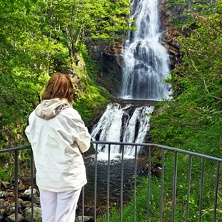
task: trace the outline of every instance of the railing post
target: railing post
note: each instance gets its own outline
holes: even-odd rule
[[[162,162],[161,177],[161,186],[160,201],[160,222],[164,221],[163,220],[163,203],[164,187],[164,175],[165,167],[164,169],[165,159],[165,153],[163,149],[162,150]]]
[[[110,147],[110,143],[108,146],[108,162],[107,177],[107,222],[109,222],[109,206],[110,192],[109,188],[110,182],[110,154],[111,150]]]
[[[199,207],[199,215],[198,222],[202,221],[201,220],[202,214],[202,204],[203,190],[203,186],[204,170],[204,160],[206,159],[202,158],[201,161],[201,170],[200,185],[200,192]]]
[[[189,155],[189,161],[188,172],[187,185],[188,183],[187,195],[186,210],[186,222],[190,221],[189,220],[189,210],[190,194],[191,177],[192,161],[192,157],[193,156]]]
[[[135,151],[134,166],[134,202],[133,217],[133,222],[136,222],[136,209],[137,211],[136,204],[136,196],[137,190],[136,192],[137,186],[137,144],[135,147]]]
[[[214,207],[214,222],[216,222],[216,216],[217,206],[218,192],[219,177],[220,162],[218,161],[217,163],[216,176],[215,192]]]
[[[149,159],[148,163],[149,161],[148,168],[148,190],[147,205],[147,221],[149,221],[150,217],[150,192],[151,176],[151,151],[152,147],[150,145],[149,148]]]
[[[31,170],[31,221],[34,221],[34,196],[33,192],[34,186],[34,180],[33,182],[34,178],[34,162],[32,149],[31,148],[30,154]]]
[[[84,200],[85,193],[85,189],[83,185],[81,192],[82,196],[82,214],[81,218],[82,216],[82,221],[84,221],[84,217],[85,213],[84,209],[86,208],[84,208],[85,202],[85,198]],[[84,153],[82,155],[84,160]]]
[[[124,145],[121,145],[121,161],[122,159],[121,164],[121,185],[120,200],[120,222],[122,222],[123,218],[122,212],[123,210],[123,181],[124,165],[124,149],[125,149]]]
[[[176,151],[174,151],[174,165],[173,180],[173,187],[172,202],[172,222],[174,222],[175,218],[175,214],[176,200],[176,195],[177,179],[177,156],[178,152]]]
[[[82,190],[82,221],[84,221],[84,217],[85,213],[84,209],[86,208],[84,208],[85,202],[84,198],[85,194],[85,190],[83,185]]]
[[[18,150],[16,150],[14,151],[15,163],[14,161],[15,167],[15,177],[14,175],[15,179],[15,221],[17,222],[18,220]]]
[[[97,165],[98,167],[97,163],[98,165],[97,160],[98,144],[96,144],[95,155],[95,176],[94,181],[95,179],[94,184],[94,222],[96,222],[97,212],[96,213],[97,203]]]

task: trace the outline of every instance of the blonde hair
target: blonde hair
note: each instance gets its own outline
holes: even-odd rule
[[[72,102],[73,98],[73,93],[74,91],[72,82],[68,75],[60,73],[57,73],[53,75],[48,82],[48,83],[44,92],[42,95],[42,100],[57,98],[63,99],[64,98],[68,100],[70,102]]]

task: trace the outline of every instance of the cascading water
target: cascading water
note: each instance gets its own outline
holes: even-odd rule
[[[125,42],[122,53],[123,59],[123,66],[122,89],[121,98],[126,99],[161,100],[169,98],[171,93],[170,85],[163,81],[170,75],[169,64],[169,58],[166,49],[161,45],[160,40],[161,34],[159,31],[158,6],[158,0],[134,0],[131,5],[131,17],[136,21],[135,24],[136,31],[130,31],[128,35],[129,39]],[[94,140],[117,142],[131,142],[142,143],[149,128],[149,120],[154,108],[153,106],[134,107],[134,111],[132,113],[131,104],[123,108],[118,104],[109,104],[105,112],[97,124],[93,128],[91,135]],[[134,147],[128,146],[124,151],[124,155],[130,155],[134,156]],[[111,148],[111,153],[115,155],[120,153],[120,146],[113,146]],[[98,149],[99,155],[104,154],[108,151],[107,147],[100,146]]]
[[[138,143],[142,142],[149,128],[149,121],[150,115],[153,110],[153,106],[149,107],[145,106],[141,107],[137,107],[136,109],[130,105],[123,108],[118,104],[109,104],[105,112],[96,125],[95,125],[91,134],[92,138],[99,141],[105,141],[126,142],[131,143],[135,142]],[[98,151],[100,154],[100,156],[103,160],[103,156],[107,158],[108,148],[104,145],[98,145]],[[121,151],[121,147],[118,145],[112,145],[110,150],[113,158],[116,156],[118,156]],[[124,152],[125,157],[130,157],[134,156],[134,148],[131,146],[126,146]]]
[[[125,43],[123,53],[123,65],[122,98],[145,99],[152,99],[159,100],[168,98],[170,94],[170,85],[163,81],[170,75],[169,64],[169,57],[167,52],[163,45],[160,44],[161,33],[159,31],[158,6],[158,0],[134,0],[131,6],[131,17],[136,21],[135,25],[136,31],[131,31],[128,36],[129,38]]]

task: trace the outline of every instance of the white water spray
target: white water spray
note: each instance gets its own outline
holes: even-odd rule
[[[121,98],[146,99],[154,99],[156,100],[167,99],[171,93],[170,85],[163,81],[168,78],[170,73],[169,66],[170,63],[168,54],[165,48],[160,42],[161,33],[159,31],[158,4],[158,0],[134,0],[131,6],[131,17],[136,20],[135,26],[136,30],[129,32],[129,39],[125,43],[123,51],[123,69],[122,92]]]
[[[145,106],[136,108],[129,105],[123,108],[118,104],[109,104],[106,110],[103,115],[93,129],[91,135],[94,140],[103,141],[121,142],[134,143],[140,143],[143,141],[146,134],[150,127],[149,122],[150,116],[153,111],[153,106],[149,107]],[[134,156],[135,150],[133,146],[124,146],[124,156],[125,158]],[[120,155],[121,149],[120,145],[111,145],[111,150],[112,158]],[[107,159],[108,146],[102,145],[98,145],[98,150],[99,154],[105,154]],[[101,159],[104,157],[100,155]],[[132,113],[132,109],[136,109],[133,111]]]

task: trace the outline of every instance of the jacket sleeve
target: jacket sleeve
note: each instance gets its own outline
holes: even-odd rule
[[[77,128],[78,132],[75,139],[76,139],[76,141],[81,152],[82,153],[86,152],[90,147],[91,136],[88,131],[88,130],[85,126],[82,120],[78,120],[80,121],[75,124],[77,124]]]
[[[28,140],[30,143],[30,126],[28,125],[25,130],[25,133]]]
[[[71,113],[68,114],[72,114],[67,116],[69,116],[69,123],[72,128],[72,141],[77,143],[78,146],[81,152],[82,153],[86,152],[90,147],[91,136],[88,131],[88,130],[83,121],[81,118],[81,117],[77,111],[71,108],[70,108]],[[67,113],[69,109],[66,109],[67,111]]]
[[[31,125],[30,124],[31,120],[33,117],[33,113],[31,113],[28,119],[27,124],[28,124],[25,130],[25,133],[27,138],[30,143],[31,143],[30,134],[31,134],[30,131]]]

